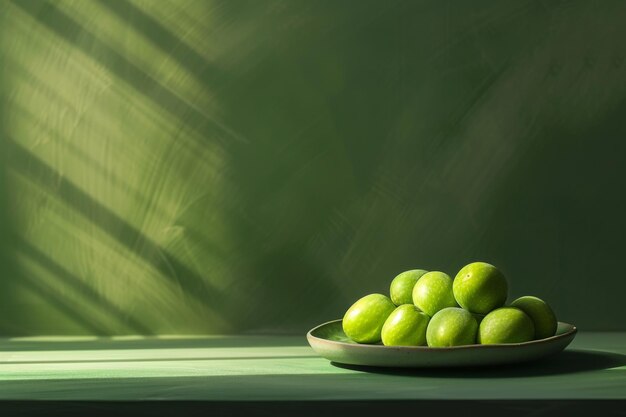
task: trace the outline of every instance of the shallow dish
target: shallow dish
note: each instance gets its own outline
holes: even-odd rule
[[[482,366],[514,363],[530,361],[558,353],[566,348],[574,338],[577,332],[577,328],[571,324],[559,322],[555,336],[523,343],[486,345],[473,345],[439,348],[435,348],[424,346],[391,346],[358,344],[350,340],[342,330],[341,319],[322,324],[314,328],[307,333],[307,340],[315,352],[321,356],[331,361],[344,364],[386,367],[449,367]]]

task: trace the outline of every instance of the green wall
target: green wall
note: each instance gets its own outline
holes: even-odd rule
[[[0,177],[0,335],[44,334],[301,333],[316,323],[340,317],[353,300],[370,292],[385,292],[396,273],[416,267],[454,272],[472,260],[486,260],[500,267],[511,282],[511,297],[532,293],[550,301],[560,318],[587,330],[625,329],[623,302],[626,282],[622,275],[626,214],[626,5],[621,1],[232,1],[61,1],[1,0],[0,9],[1,166]]]

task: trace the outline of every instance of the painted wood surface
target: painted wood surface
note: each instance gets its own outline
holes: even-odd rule
[[[607,399],[626,400],[626,333],[584,333],[579,334],[567,350],[551,358],[522,365],[476,368],[410,370],[340,366],[316,356],[303,337],[225,336],[187,338],[83,339],[59,338],[5,339],[0,341],[0,400],[90,400],[99,401],[124,400],[273,401],[434,400],[448,399],[467,400],[563,400]]]

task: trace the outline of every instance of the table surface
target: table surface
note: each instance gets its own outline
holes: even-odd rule
[[[559,399],[626,399],[626,333],[590,333],[580,332],[567,350],[553,357],[526,364],[493,368],[463,369],[397,370],[339,366],[317,356],[308,345],[304,336],[236,336],[125,338],[56,338],[0,339],[0,400],[174,400],[233,401],[400,400],[483,399],[488,400]]]

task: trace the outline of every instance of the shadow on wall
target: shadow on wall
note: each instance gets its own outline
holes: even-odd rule
[[[128,250],[141,257],[144,261],[158,271],[162,277],[171,277],[169,268],[174,268],[177,272],[178,283],[188,290],[190,295],[196,297],[202,302],[210,306],[219,307],[224,298],[215,288],[207,288],[204,279],[174,258],[169,256],[164,249],[113,212],[68,181],[62,178],[50,167],[31,155],[12,141],[8,140],[5,146],[11,162],[11,167],[17,171],[28,169],[22,173],[35,181],[40,182],[43,189],[53,189],[56,197],[63,201],[65,205],[81,212],[84,217],[91,219],[91,223],[109,235]],[[40,262],[43,259],[47,269],[58,270],[50,261],[43,258],[42,254],[26,242],[21,242],[17,247]],[[141,247],[141,251],[136,250]]]
[[[137,65],[129,61],[122,55],[78,23],[52,3],[29,0],[24,1],[13,1],[12,3],[33,17],[40,25],[44,26],[60,38],[69,43],[72,47],[77,48],[114,74],[137,93],[147,96],[152,102],[160,106],[167,112],[185,121],[185,123],[203,131],[204,135],[214,141],[219,140],[227,141],[237,140],[232,135],[205,114],[163,86],[149,74],[144,71]],[[161,39],[170,39],[170,33],[165,31],[154,33],[160,29],[144,18],[137,27],[146,27],[146,22],[152,30],[146,34],[148,38],[153,35],[159,36],[159,41],[154,41],[155,45],[159,43]],[[208,73],[211,69],[205,61],[203,70]],[[197,59],[197,55],[190,55],[189,59]],[[197,62],[190,61],[189,65],[197,65]],[[122,5],[126,1],[122,1],[117,5]],[[180,59],[180,54],[174,55]]]
[[[18,0],[2,3],[3,29],[12,35],[2,37],[4,127],[0,205],[3,292],[0,313],[15,320],[0,319],[0,333],[142,334],[240,332],[303,333],[317,323],[340,317],[352,301],[370,292],[386,292],[391,278],[403,270],[418,267],[455,273],[464,263],[478,259],[493,262],[508,274],[514,296],[530,293],[550,300],[559,316],[585,329],[621,329],[619,295],[626,284],[614,278],[621,257],[619,241],[626,229],[620,179],[625,175],[622,110],[626,90],[622,46],[626,8],[616,3],[570,2],[566,4],[475,2],[336,2],[191,2],[185,5],[98,1],[74,4]],[[597,298],[588,298],[589,270],[603,283]],[[601,323],[586,311],[594,311],[606,318]]]
[[[88,226],[107,236],[118,247],[154,270],[159,279],[166,278],[183,294],[176,295],[181,311],[185,308],[184,299],[193,298],[201,313],[191,325],[191,331],[240,330],[258,325],[258,321],[267,320],[265,311],[275,312],[268,301],[274,293],[286,294],[280,287],[255,282],[260,278],[250,273],[245,264],[256,263],[259,256],[254,247],[248,247],[252,260],[245,259],[245,239],[236,254],[224,253],[206,237],[206,229],[197,221],[207,217],[205,213],[214,203],[204,198],[194,199],[177,218],[175,227],[184,231],[188,245],[183,249],[187,253],[195,251],[201,253],[191,255],[193,261],[210,251],[221,256],[220,262],[235,262],[235,267],[226,272],[235,283],[225,291],[210,283],[206,276],[215,274],[220,265],[209,265],[212,269],[206,270],[178,254],[170,254],[167,247],[149,236],[106,204],[91,195],[90,191],[70,180],[56,158],[52,160],[52,165],[44,161],[38,151],[25,148],[19,142],[29,142],[29,138],[21,137],[5,141],[12,173],[36,187],[41,201],[54,200],[69,220],[76,214],[89,222]],[[32,236],[23,236],[10,252],[19,253],[47,275],[55,276],[51,283],[41,277],[16,274],[11,278],[17,286],[34,293],[41,302],[47,303],[83,328],[83,332],[99,334],[125,332],[149,334],[159,330],[158,323],[163,312],[152,315],[142,313],[102,292],[101,283],[90,281],[89,277],[78,277],[74,271],[81,260],[80,249],[74,256],[65,254],[65,262],[71,263],[67,267],[56,261],[59,251],[42,248],[41,241],[31,242]],[[182,100],[150,75],[92,34],[55,5],[41,2],[13,2],[16,6],[60,38],[82,51],[133,89],[192,130],[199,132],[198,136],[210,141],[237,140],[190,104]],[[172,55],[197,77],[207,78],[208,64],[181,43]],[[141,22],[140,26],[148,29],[146,36],[157,36],[173,47],[175,43],[171,33],[131,5],[125,4]],[[324,294],[333,294],[333,289],[323,287],[324,275],[316,273],[313,265],[308,266],[295,255],[291,257],[293,276],[315,278],[317,287]],[[300,301],[292,297],[284,300],[292,308],[280,309],[279,317],[291,322],[301,320],[307,316],[297,308],[319,304],[313,300]],[[53,137],[62,151],[73,146],[53,127],[44,133],[48,140]],[[218,313],[228,325],[219,325],[206,316],[205,310]],[[106,316],[109,323],[113,317],[119,322],[101,324],[93,317],[88,317],[87,311]],[[30,110],[26,107],[26,123],[41,124]],[[91,308],[80,311],[71,297],[81,298],[81,304],[90,304]],[[67,328],[49,323],[51,332],[68,332]],[[11,332],[30,333],[26,326],[12,326]],[[251,236],[250,229],[242,229],[236,236]],[[238,227],[238,216],[232,216],[233,227]],[[45,206],[43,212],[35,210],[37,216],[46,217]],[[60,100],[56,93],[52,89],[52,100]],[[79,226],[73,226],[75,235],[81,233]],[[63,251],[77,251],[67,244]],[[42,247],[50,246],[49,235]],[[24,231],[16,229],[15,234],[19,236]],[[258,307],[265,308],[260,315]],[[275,276],[285,275],[283,270]],[[156,279],[153,285],[161,285]],[[256,300],[254,304],[245,301]]]

